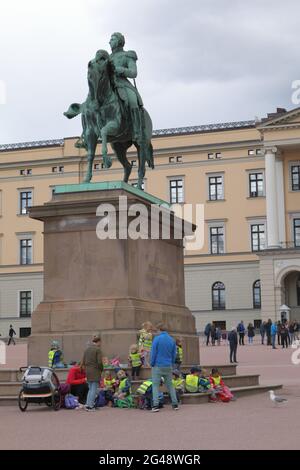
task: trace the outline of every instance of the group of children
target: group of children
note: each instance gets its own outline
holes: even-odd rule
[[[132,391],[132,381],[139,379],[140,371],[143,366],[149,367],[153,335],[155,330],[151,322],[145,322],[138,334],[138,343],[130,345],[128,357],[128,364],[131,369],[131,378],[119,362],[118,358],[115,358],[110,361],[105,356],[103,359],[103,372],[99,387],[99,391],[96,400],[95,407],[108,406],[124,408],[130,408],[151,409],[153,404],[152,401],[152,382],[151,378],[144,381],[139,385],[134,394]],[[173,375],[172,384],[175,389],[178,402],[181,403],[183,393],[201,393],[208,392],[210,401],[215,402],[219,400],[225,402],[235,399],[228,388],[224,383],[219,371],[215,368],[212,370],[210,375],[203,369],[198,366],[192,367],[189,373],[185,374],[180,371],[181,366],[183,362],[183,351],[181,339],[177,337],[176,342],[176,353],[175,368],[172,373]],[[84,378],[84,370],[78,365],[74,365],[74,368],[70,370],[70,376],[68,382],[73,390],[79,398],[79,403],[84,403],[87,392],[86,388],[87,384]],[[162,408],[164,401],[164,395],[162,389],[159,394],[159,403]],[[160,386],[164,385],[163,377]]]

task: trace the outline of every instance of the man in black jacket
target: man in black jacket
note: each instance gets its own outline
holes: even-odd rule
[[[13,337],[15,334],[16,336],[16,332],[14,330],[12,325],[10,325],[9,334],[9,339],[7,345],[11,345],[10,344],[12,341],[14,345],[16,345],[15,341]]]
[[[230,363],[237,363],[237,356],[236,358],[238,344],[238,340],[237,331],[235,327],[234,326],[228,336],[228,339],[230,347]]]

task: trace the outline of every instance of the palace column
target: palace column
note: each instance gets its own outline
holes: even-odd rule
[[[266,184],[266,201],[267,223],[267,248],[272,248],[279,247],[279,229],[278,208],[277,187],[276,164],[276,157],[277,147],[270,147],[265,149],[265,162]]]

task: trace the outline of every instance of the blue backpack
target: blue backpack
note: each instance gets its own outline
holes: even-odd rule
[[[106,406],[107,402],[105,395],[105,391],[101,390],[100,390],[98,395],[95,401],[95,408],[102,407]]]
[[[65,408],[68,409],[74,409],[79,407],[79,403],[77,397],[71,394],[67,394],[65,397],[65,402],[64,400]]]

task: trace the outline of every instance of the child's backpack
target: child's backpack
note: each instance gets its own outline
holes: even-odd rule
[[[95,405],[96,408],[101,407],[103,407],[107,405],[106,395],[104,390],[100,390],[97,397],[96,396]]]
[[[79,407],[79,403],[77,397],[71,394],[67,394],[65,397],[64,404],[66,409],[74,409]]]
[[[133,399],[131,395],[128,396],[122,399],[117,399],[115,405],[116,407],[121,408],[134,408],[136,407],[134,403]]]
[[[69,393],[70,393],[70,385],[67,383],[62,383],[64,384],[60,384],[59,389],[62,396],[64,396]]]

